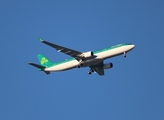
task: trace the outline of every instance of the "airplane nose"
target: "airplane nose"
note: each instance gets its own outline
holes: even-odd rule
[[[132,48],[136,47],[134,46],[136,45],[132,45]]]
[[[129,47],[131,48],[129,49],[134,49],[135,47],[134,43],[133,45],[132,43]]]

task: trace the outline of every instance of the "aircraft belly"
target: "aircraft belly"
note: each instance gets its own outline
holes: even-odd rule
[[[86,67],[97,64],[103,61],[103,59],[92,58],[94,59],[89,59],[84,61],[82,67]]]
[[[76,67],[77,67],[78,63],[78,62],[75,61],[77,60],[73,61],[72,61],[64,63],[57,65],[54,66],[46,69],[46,70],[51,71],[62,71],[72,69]]]

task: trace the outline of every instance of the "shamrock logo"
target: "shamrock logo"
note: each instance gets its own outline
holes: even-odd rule
[[[41,64],[47,63],[48,61],[44,56],[41,61]]]

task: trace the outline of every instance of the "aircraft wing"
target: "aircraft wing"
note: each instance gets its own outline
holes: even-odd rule
[[[79,56],[83,53],[72,49],[71,49],[61,46],[60,46],[56,44],[51,43],[44,40],[40,39],[41,42],[50,46],[54,48],[59,52],[65,53],[66,54],[74,58],[79,61],[81,60],[81,56]]]
[[[105,75],[104,74],[104,71],[103,64],[104,66],[103,62],[104,61],[101,62],[96,65],[90,66],[90,68],[94,70],[96,72],[101,76]]]

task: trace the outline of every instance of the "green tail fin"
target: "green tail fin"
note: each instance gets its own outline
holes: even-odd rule
[[[39,56],[37,56],[39,60],[41,65],[44,66],[48,67],[53,65],[54,63],[47,59],[44,55],[40,54],[37,55]]]

